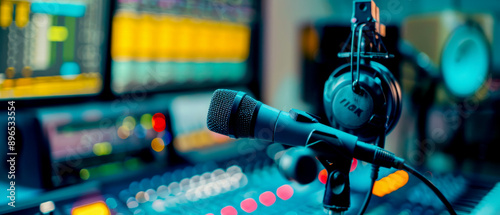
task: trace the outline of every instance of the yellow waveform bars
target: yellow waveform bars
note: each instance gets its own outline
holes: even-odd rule
[[[397,190],[405,185],[408,181],[409,177],[408,173],[403,170],[399,170],[375,182],[373,190],[373,194],[379,197],[382,197],[393,192],[393,191]]]
[[[19,1],[5,0],[1,0],[0,3],[0,27],[5,28],[9,27],[11,24],[13,20],[14,13],[14,4],[16,4],[15,11],[15,23],[17,27],[21,28],[25,27],[28,23],[29,21],[30,7],[30,2],[28,1]]]
[[[13,3],[10,1],[2,1],[4,0],[0,1],[0,25],[2,28],[6,28],[11,25],[12,21],[13,9]]]
[[[77,75],[72,79],[66,79],[61,76],[28,77],[13,79],[8,79],[0,80],[0,99],[11,98],[34,97],[54,96],[63,95],[90,94],[98,93],[101,89],[102,85],[101,77],[99,73],[87,73]]]
[[[28,23],[29,21],[30,7],[30,3],[25,1],[21,1],[17,3],[16,8],[15,19],[15,23],[17,27],[21,28],[25,27]]]
[[[200,61],[223,61],[240,62],[247,59],[250,45],[250,28],[243,24],[183,17],[178,17],[166,15],[146,14],[137,14],[130,12],[120,12],[113,18],[112,39],[112,54],[113,60],[122,61],[132,60],[143,61]]]

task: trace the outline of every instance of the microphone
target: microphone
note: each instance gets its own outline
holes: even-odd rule
[[[328,177],[323,202],[323,207],[333,213],[346,211],[350,205],[349,177],[348,177],[350,162],[353,157],[379,166],[390,168],[403,169],[415,175],[427,185],[439,198],[445,205],[451,214],[456,214],[452,206],[441,192],[428,180],[421,174],[404,162],[404,159],[397,157],[392,153],[379,147],[362,142],[355,136],[319,123],[316,117],[303,111],[293,109],[288,112],[281,111],[254,99],[243,92],[223,89],[218,89],[213,94],[207,117],[207,124],[209,129],[214,132],[236,138],[251,138],[276,142],[292,146],[305,146],[312,149],[316,157],[328,171]]]
[[[340,154],[347,157],[351,157],[385,167],[389,168],[393,167],[399,169],[403,168],[404,159],[397,157],[392,153],[379,147],[359,141],[357,137],[353,135],[333,128],[320,123],[314,115],[299,110],[293,109],[287,112],[276,109],[260,102],[249,96],[245,92],[223,89],[219,89],[214,92],[212,97],[207,117],[207,125],[210,131],[229,136],[233,138],[250,138],[279,143],[292,146],[306,146],[313,140],[321,140],[327,142],[336,151],[335,155]]]

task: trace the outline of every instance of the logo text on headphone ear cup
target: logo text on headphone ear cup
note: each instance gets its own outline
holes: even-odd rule
[[[362,93],[358,94],[354,93],[350,85],[345,85],[347,86],[342,87],[334,98],[332,107],[333,115],[337,123],[346,128],[353,129],[358,128],[363,125],[369,120],[373,110],[373,101],[369,93],[368,93],[362,89]]]

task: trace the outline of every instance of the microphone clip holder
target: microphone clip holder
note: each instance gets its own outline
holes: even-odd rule
[[[350,66],[352,77],[352,87],[354,92],[359,94],[361,92],[359,83],[360,71],[359,72],[361,58],[366,58],[370,59],[379,58],[385,59],[394,57],[394,54],[389,54],[381,38],[385,36],[385,26],[380,21],[379,9],[373,0],[358,0],[353,2],[353,14],[351,20],[351,33],[338,55],[339,58],[350,58]],[[353,70],[354,64],[354,57],[356,57],[356,75]],[[350,39],[350,50],[346,51]],[[369,47],[370,51],[365,51],[366,47]],[[354,45],[357,38],[357,46]]]
[[[333,145],[341,144],[339,139],[337,137],[322,133],[313,132],[310,137],[306,145],[306,147],[313,151],[317,160],[323,165],[327,172],[327,180],[325,186],[325,190],[323,198],[323,207],[327,210],[329,214],[342,214],[350,208],[350,189],[349,174],[351,165],[353,158],[351,154],[346,151],[341,151]]]
[[[317,158],[327,171],[327,178],[323,200],[323,207],[332,213],[337,214],[341,214],[349,209],[350,205],[350,193],[349,172],[352,161],[352,157],[346,159],[345,157],[340,155],[334,156],[330,153],[326,153],[322,154],[321,152],[325,152],[334,150],[331,145],[321,140],[308,144],[308,148],[312,148],[315,153]]]
[[[353,156],[347,149],[340,147],[334,147],[337,145],[343,145],[340,138],[333,135],[317,131],[313,131],[310,135],[305,146],[313,151],[316,158],[323,166],[327,172],[327,177],[323,199],[323,206],[328,212],[328,214],[342,214],[350,208],[350,181],[349,177],[351,165],[353,160]],[[380,135],[375,142],[378,147],[384,148],[385,144],[385,139],[387,128],[387,120],[388,116],[386,116],[386,121],[377,126],[380,131]],[[378,165],[374,165],[373,175],[372,178],[378,176]],[[307,113],[294,110],[294,114],[312,117]]]

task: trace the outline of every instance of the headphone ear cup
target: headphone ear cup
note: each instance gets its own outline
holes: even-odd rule
[[[358,136],[362,141],[373,141],[379,136],[380,128],[384,126],[383,122],[386,122],[386,133],[390,132],[395,126],[399,119],[401,112],[401,91],[399,85],[394,77],[386,67],[376,62],[371,61],[369,64],[360,64],[360,77],[359,81],[361,88],[361,93],[357,94],[352,91],[352,80],[350,64],[346,64],[339,67],[331,74],[325,85],[323,96],[325,111],[331,126]]]
[[[374,113],[380,113],[385,101],[383,90],[376,81],[373,76],[377,72],[372,68],[365,65],[360,65],[360,93],[354,93],[352,89],[352,78],[350,64],[345,64],[336,69],[330,76],[325,84],[324,93],[324,103],[325,111],[331,126],[338,129],[355,135],[363,141],[373,141],[378,135],[372,121]]]

